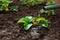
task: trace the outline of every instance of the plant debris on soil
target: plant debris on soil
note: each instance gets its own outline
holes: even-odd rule
[[[60,40],[60,10],[56,9],[55,11],[55,15],[48,16],[44,15],[41,15],[52,22],[50,24],[48,28],[47,30],[47,28],[43,28],[39,29],[39,30],[35,27],[30,28],[30,30],[26,31],[23,29],[21,25],[18,26],[17,22],[19,18],[26,17],[24,16],[29,16],[38,17],[38,12],[42,7],[42,5],[40,5],[29,8],[26,6],[21,5],[19,1],[15,0],[14,1],[11,5],[18,5],[19,7],[19,11],[17,12],[11,12],[13,11],[6,12],[2,11],[4,12],[0,12],[0,40]],[[37,25],[37,27],[38,27],[38,26]],[[36,30],[37,30],[37,31],[36,32]]]

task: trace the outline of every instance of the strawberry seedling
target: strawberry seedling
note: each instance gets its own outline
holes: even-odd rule
[[[55,14],[55,10],[53,9],[47,10],[43,10],[43,9],[38,12],[40,13],[47,13],[49,15],[54,15]],[[51,2],[47,2],[46,5],[46,6],[50,6],[55,5],[55,2],[53,1],[49,1]]]
[[[0,0],[0,11],[6,10],[6,11],[10,10],[8,8],[9,4],[13,2],[12,0]]]
[[[24,29],[27,30],[34,24],[31,23],[33,18],[31,16],[27,16],[24,18],[20,18],[18,21],[18,23],[23,23]]]
[[[0,11],[4,11],[3,10],[7,11],[11,10],[9,8],[13,9],[13,11],[18,11],[18,7],[16,6],[10,6],[9,4],[13,2],[12,0],[0,0]]]
[[[25,30],[31,29],[29,28],[32,26],[37,26],[38,25],[42,27],[48,28],[48,21],[44,18],[42,17],[36,18],[29,16],[24,17],[26,18],[20,18],[18,21],[18,23],[23,23],[23,26]]]

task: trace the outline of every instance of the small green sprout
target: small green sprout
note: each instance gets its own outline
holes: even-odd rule
[[[35,5],[41,4],[45,1],[43,0],[19,0],[22,5],[34,6]]]
[[[46,18],[41,17],[37,18],[29,16],[24,17],[26,18],[20,18],[18,21],[18,23],[23,23],[24,28],[25,30],[29,30],[31,26],[37,26],[39,23],[39,26],[43,27],[48,28],[48,20],[44,19]]]

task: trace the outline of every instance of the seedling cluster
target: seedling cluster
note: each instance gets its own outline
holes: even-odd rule
[[[39,25],[39,26],[43,27],[48,28],[48,22],[49,24],[48,20],[44,19],[46,18],[41,17],[37,18],[31,16],[27,16],[23,18],[20,18],[18,21],[18,23],[23,23],[23,26],[25,30],[31,29],[30,28],[30,27]]]
[[[26,30],[28,30],[33,26],[35,26],[40,25],[38,26],[48,28],[48,26],[50,22],[43,17],[38,17],[26,16],[27,17],[20,18],[18,21],[19,25],[21,22],[23,24],[23,28]],[[23,0],[25,1],[21,0],[20,1],[22,5],[33,6],[40,4],[42,4],[44,0]],[[49,15],[54,15],[55,13],[54,9],[52,10],[40,10],[39,13],[47,13]],[[55,2],[53,1],[49,1],[51,2],[48,2],[44,5],[47,6],[55,5]]]
[[[45,1],[43,0],[26,0],[22,1],[24,0],[19,0],[22,5],[32,6],[36,5],[41,4]]]
[[[49,21],[47,20],[43,17],[38,17],[26,16],[27,17],[20,18],[17,23],[19,24],[22,23],[25,30],[27,30],[31,28],[33,26],[37,26],[38,25],[42,27],[48,28]],[[5,11],[3,10],[7,11],[12,10],[12,11],[16,11],[17,12],[19,7],[17,6],[13,6],[9,5],[14,1],[12,0],[0,0],[0,11]],[[46,0],[19,0],[22,5],[31,6],[33,6],[41,4]],[[55,11],[53,10],[47,10],[43,11],[45,10],[40,10],[39,13],[48,13],[48,15],[52,14],[53,16],[55,13]],[[51,1],[49,2],[47,2],[46,5],[47,6],[55,5],[55,2]]]

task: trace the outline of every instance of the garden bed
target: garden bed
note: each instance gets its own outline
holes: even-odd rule
[[[44,28],[41,28],[38,32],[37,34],[31,33],[31,27],[30,30],[26,31],[23,29],[22,28],[21,24],[19,27],[17,23],[17,22],[19,18],[23,17],[28,16],[38,17],[38,12],[41,8],[41,6],[40,5],[33,7],[29,8],[25,6],[22,6],[17,0],[13,0],[15,1],[10,5],[18,5],[19,7],[19,11],[17,12],[11,12],[13,11],[5,12],[0,12],[0,40],[60,40],[60,10],[54,10],[56,11],[55,14],[56,15],[51,16],[53,15],[49,16],[43,15],[45,18],[50,20],[51,22],[49,25],[48,29]],[[33,34],[34,34],[34,35],[33,36]]]

